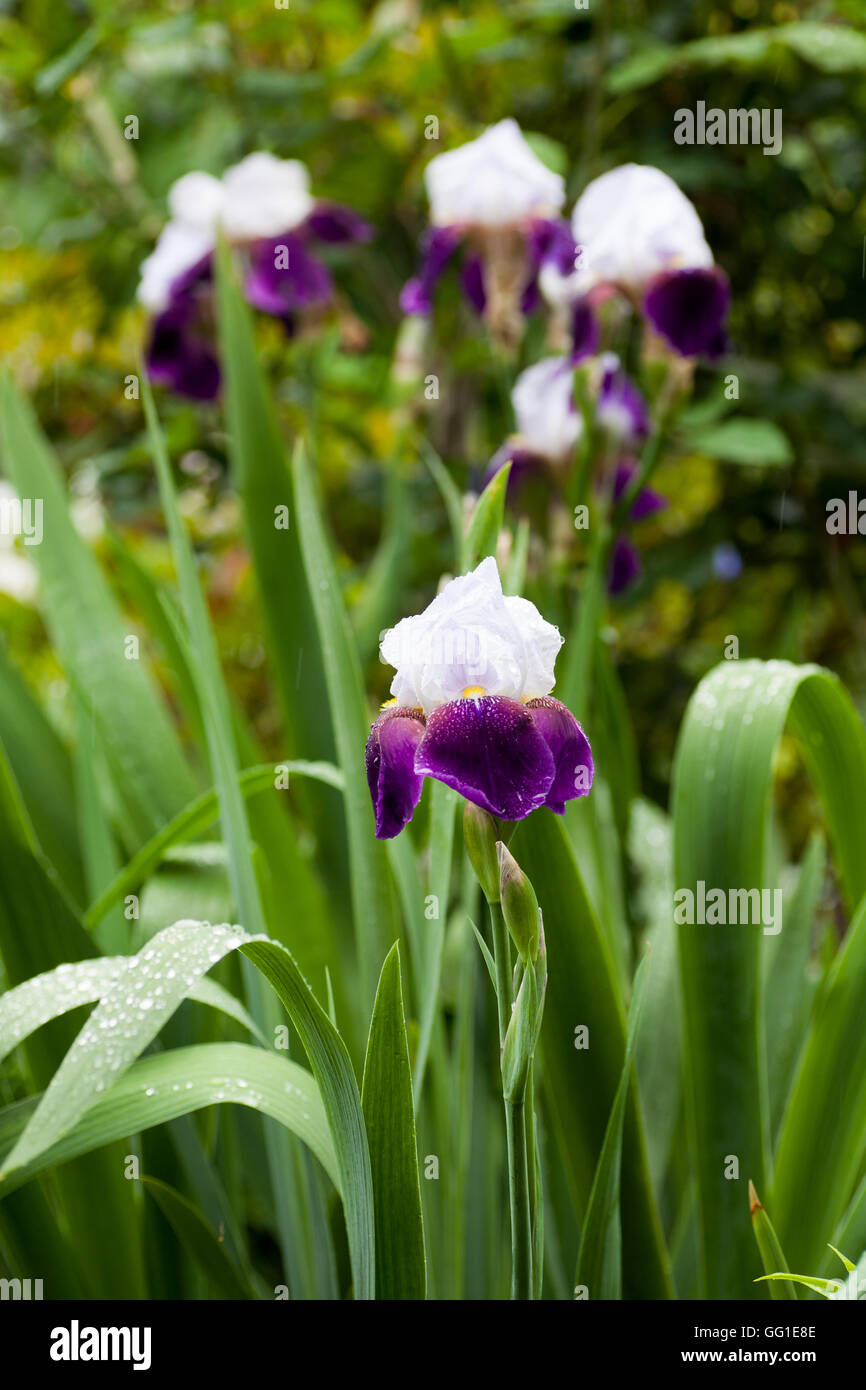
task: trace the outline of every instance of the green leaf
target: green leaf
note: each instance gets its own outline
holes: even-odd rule
[[[288,951],[277,943],[255,940],[246,942],[241,949],[272,983],[289,1013],[301,1039],[317,1081],[330,1126],[340,1176],[356,1299],[373,1299],[375,1290],[375,1255],[374,1210],[370,1160],[360,1096],[348,1052],[340,1036],[303,979]]]
[[[393,1300],[423,1300],[427,1294],[424,1241],[411,1073],[403,1007],[399,950],[396,942],[384,962],[372,1015],[363,1076],[362,1102],[370,1152],[376,1220],[376,1299]]]
[[[466,573],[472,570],[487,556],[495,555],[498,538],[503,525],[506,493],[511,467],[510,461],[500,469],[489,482],[476,503],[463,543],[461,561],[461,572]]]
[[[790,443],[782,431],[772,421],[737,417],[691,431],[687,436],[687,446],[727,461],[744,465],[782,467],[792,463],[794,455]]]
[[[575,1283],[586,1288],[591,1299],[622,1299],[621,1167],[624,1123],[645,981],[649,957],[645,955],[635,975],[632,1000],[629,1012],[625,1056],[622,1072],[611,1111],[585,1217]]]
[[[842,1281],[822,1278],[815,1276],[805,1276],[784,1272],[774,1272],[760,1277],[755,1280],[756,1283],[768,1281],[783,1281],[789,1284],[793,1282],[820,1294],[827,1298],[835,1297],[843,1287]]]
[[[187,1198],[167,1184],[153,1177],[142,1176],[141,1180],[147,1192],[157,1204],[186,1252],[200,1268],[210,1286],[215,1290],[218,1297],[229,1299],[250,1299],[256,1297],[252,1287],[228,1253],[225,1244],[217,1237],[200,1212]]]
[[[220,353],[225,379],[226,417],[233,476],[242,500],[246,528],[285,714],[285,735],[289,754],[331,758],[332,743],[320,712],[325,694],[324,675],[310,596],[301,555],[302,521],[296,510],[292,515],[292,484],[285,445],[256,349],[252,315],[239,289],[228,248],[222,244],[217,248],[216,269]],[[289,510],[289,528],[276,526],[281,507]]]
[[[352,616],[361,661],[366,661],[377,651],[380,634],[390,621],[393,607],[393,596],[405,590],[411,529],[408,493],[403,471],[402,449],[386,463],[384,520],[378,548],[365,568],[363,588]]]
[[[199,797],[176,816],[142,847],[83,916],[87,927],[94,927],[114,905],[135,889],[156,870],[171,848],[197,838],[219,818],[218,792],[211,790]],[[251,797],[264,790],[273,789],[278,766],[289,774],[312,777],[338,789],[342,789],[343,781],[340,771],[328,763],[311,763],[303,761],[290,761],[277,765],[270,763],[247,768],[239,774],[238,785],[244,797]]]
[[[149,837],[195,796],[195,786],[176,733],[144,661],[125,659],[125,642],[130,633],[130,621],[123,616],[96,561],[70,520],[59,468],[27,404],[7,378],[0,390],[0,446],[8,475],[21,496],[43,499],[43,541],[32,550],[40,575],[42,605],[54,650],[93,718],[95,735],[109,758],[116,789],[129,817],[132,835],[140,842]]]
[[[28,1164],[71,1129],[92,1103],[94,1094],[106,1090],[150,1043],[196,981],[227,953],[239,946],[244,938],[243,930],[228,925],[214,926],[208,923],[179,922],[155,936],[108,987],[56,1071],[27,1128],[0,1173]]]
[[[808,1023],[817,983],[808,971],[812,930],[825,879],[827,854],[823,833],[815,831],[803,856],[796,887],[784,907],[784,929],[777,936],[768,937],[765,964],[765,1027],[773,1134],[777,1132],[797,1059],[808,1029]]]
[[[62,965],[53,970],[36,976],[0,995],[0,1062],[25,1039],[48,1022],[76,1008],[100,1000],[127,971],[132,957],[101,957]],[[252,1032],[257,1033],[256,1026],[242,1005],[226,990],[215,981],[204,979],[193,983],[186,997],[220,1009]]]
[[[191,545],[184,529],[177,503],[163,436],[157,418],[146,373],[142,375],[143,390],[142,397],[165,517],[177,572],[184,613],[195,658],[194,678],[207,739],[208,753],[219,800],[220,817],[229,858],[229,873],[237,912],[247,930],[253,932],[264,930],[264,917],[252,862],[249,826],[243,799],[238,788],[239,771],[230,706],[222,675],[215,637],[210,624]]]
[[[288,951],[277,942],[246,936],[240,928],[181,921],[164,930],[145,945],[136,960],[102,998],[61,1063],[12,1152],[5,1159],[0,1179],[21,1166],[31,1166],[86,1114],[94,1096],[117,1081],[136,1056],[151,1042],[197,979],[233,949],[240,949],[271,983],[295,1024],[319,1085],[332,1136],[344,1200],[356,1298],[374,1297],[374,1262],[373,1206],[369,1159],[360,1098],[346,1047],[301,975]]]
[[[443,783],[431,779],[429,786],[430,808],[428,893],[435,899],[436,915],[428,921],[425,916],[422,940],[422,959],[418,991],[419,1031],[415,1063],[414,1084],[416,1104],[422,1090],[439,998],[439,989],[452,868],[456,812],[459,799],[457,793]]]
[[[7,986],[13,987],[66,961],[86,961],[97,953],[92,942],[35,854],[15,784],[0,746],[0,950]],[[55,1192],[51,1194],[55,1221],[61,1221],[69,1243],[66,1259],[74,1252],[76,1272],[88,1297],[144,1297],[146,1292],[138,1216],[130,1203],[118,1153],[108,1152],[78,1162],[58,1178]],[[46,1086],[75,1031],[71,1020],[59,1020],[24,1044],[28,1071],[37,1087]],[[38,1205],[38,1192],[23,1199],[26,1208]]]
[[[827,1234],[835,1232],[846,1213],[866,1156],[866,1033],[863,1022],[866,1011],[866,897],[853,918],[820,996],[795,1076],[778,1140],[772,1198],[777,1227],[790,1261],[801,1267],[819,1267]],[[858,807],[852,795],[848,813],[853,825],[862,826],[863,807]]]
[[[434,480],[443,499],[451,528],[455,565],[459,565],[463,547],[463,499],[460,491],[442,460],[425,440],[419,446],[420,455]]]
[[[245,1043],[210,1043],[156,1053],[137,1062],[78,1119],[73,1128],[14,1172],[4,1162],[0,1191],[4,1196],[41,1171],[125,1137],[168,1122],[213,1104],[230,1103],[247,1106],[276,1120],[308,1145],[338,1189],[340,1173],[321,1097],[311,1073],[291,1061]],[[15,1106],[0,1127],[0,1136],[21,1139],[30,1111],[28,1106]]]
[[[9,660],[4,650],[0,648],[0,737],[42,853],[78,906],[86,900],[75,804],[72,764],[66,749],[25,682]]]
[[[372,1000],[380,966],[393,936],[388,867],[384,846],[375,840],[375,825],[364,765],[364,749],[368,733],[362,676],[342,598],[337,573],[316,498],[312,477],[303,444],[297,446],[293,461],[295,503],[305,568],[313,599],[326,678],[330,710],[345,787],[344,797],[353,910],[364,1000]]]
[[[852,703],[835,678],[817,668],[781,662],[723,662],[705,677],[690,701],[678,742],[673,781],[674,883],[677,890],[751,890],[768,888],[767,845],[775,750],[787,721],[799,735],[805,761],[820,791],[846,903],[857,903],[866,887],[866,865],[858,828],[866,821],[866,736]],[[686,1094],[694,1142],[705,1297],[744,1297],[744,1285],[755,1265],[755,1251],[741,1188],[722,1174],[727,1155],[737,1156],[742,1182],[749,1176],[762,1188],[769,1126],[762,1027],[761,973],[762,925],[706,926],[681,924],[678,933],[684,1024]],[[799,1264],[803,1249],[812,1257],[827,1233],[826,1210],[846,1201],[847,1192],[828,1193],[851,1159],[846,1148],[859,1115],[841,1116],[830,1086],[824,1093],[805,1092],[833,1118],[822,1125],[814,1111],[798,1110],[795,1129],[810,1146],[779,1149],[772,1203],[778,1233],[791,1263]],[[846,1007],[837,1046],[845,1037],[856,1052],[862,1044],[863,1029],[851,1034],[852,1015]],[[829,1062],[825,1078],[850,1078],[851,1057],[837,1052],[834,1073]],[[829,1158],[823,1141],[831,1131],[835,1138]],[[816,1174],[825,1202],[816,1200]]]
[[[652,954],[652,967],[644,990],[643,1023],[636,1046],[635,1069],[640,1090],[651,1169],[656,1192],[662,1192],[682,1110],[682,1073],[680,1049],[681,1015],[679,969],[676,934],[671,912],[672,892],[672,830],[668,817],[652,803],[640,797],[633,802],[628,855],[639,873],[634,898],[637,919],[645,923],[646,939]]]
[[[799,21],[779,27],[774,33],[775,41],[786,45],[800,57],[825,73],[866,72],[866,34],[846,24],[836,24],[807,21]]]
[[[673,46],[652,44],[633,53],[610,69],[607,76],[607,89],[613,95],[619,95],[640,89],[654,83],[668,72],[676,60],[677,51]]]
[[[774,1271],[781,1270],[788,1272],[788,1264],[772,1222],[760,1200],[751,1180],[749,1186],[750,1214],[755,1238],[766,1275],[772,1277]],[[796,1300],[797,1295],[792,1283],[786,1281],[780,1289],[773,1282],[770,1289],[771,1297],[775,1300]]]
[[[540,810],[519,824],[510,848],[535,887],[542,911],[549,968],[541,1042],[545,1087],[565,1175],[578,1219],[583,1220],[623,1066],[626,1042],[626,1018],[609,947],[593,911],[562,821],[550,811]],[[650,1180],[639,1104],[633,1086],[629,1091],[624,1122],[621,1202],[622,1208],[624,1292],[627,1298],[667,1298],[673,1296],[669,1268]],[[589,1047],[577,1047],[577,1028],[587,1027]]]

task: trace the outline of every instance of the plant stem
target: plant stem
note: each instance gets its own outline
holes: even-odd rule
[[[504,1101],[505,1114],[511,1226],[512,1264],[511,1300],[528,1300],[532,1298],[532,1238],[526,1132],[525,1104],[522,1098],[519,1102]],[[489,903],[489,911],[494,955],[500,1049],[503,1045],[510,1017],[512,986],[509,938],[500,904]]]
[[[526,1301],[533,1299],[532,1252],[532,1236],[529,1189],[529,1171],[527,1158],[526,1109],[524,1102],[505,1102],[512,1239],[512,1267],[511,1300]]]

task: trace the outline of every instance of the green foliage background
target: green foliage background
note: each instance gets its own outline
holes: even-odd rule
[[[361,574],[379,535],[382,482],[375,461],[391,441],[382,399],[399,324],[398,291],[412,270],[425,212],[421,176],[427,159],[508,114],[543,139],[544,155],[568,174],[569,205],[589,177],[625,159],[657,164],[671,172],[697,204],[717,259],[732,279],[734,360],[744,413],[777,421],[791,440],[794,461],[784,470],[724,467],[706,453],[667,462],[659,478],[673,505],[649,537],[647,578],[616,621],[652,791],[663,797],[679,717],[696,676],[716,661],[724,634],[739,634],[742,654],[826,661],[862,692],[864,549],[825,534],[825,502],[859,484],[866,466],[864,369],[866,33],[860,4],[610,3],[579,10],[568,0],[460,4],[292,0],[286,10],[265,4],[74,4],[31,1],[0,6],[3,112],[0,122],[0,348],[36,401],[70,468],[102,493],[117,524],[133,528],[143,552],[149,551],[156,498],[135,403],[124,401],[123,378],[136,369],[144,322],[133,301],[138,269],[164,219],[164,196],[171,182],[192,167],[217,172],[259,146],[309,163],[316,192],[357,206],[378,228],[373,246],[344,256],[342,342],[366,345],[351,356],[337,350],[338,329],[322,344],[289,346],[263,326],[287,418],[302,412],[311,353],[329,442],[322,460],[346,567]],[[230,593],[222,640],[236,659],[233,679],[270,723],[243,571],[232,565],[233,525],[222,498],[226,450],[216,420],[175,402],[169,406],[169,442],[196,477],[201,537],[212,548],[221,594]],[[469,480],[512,424],[495,395],[487,431],[479,429],[476,407],[484,352],[472,342],[429,366],[447,382],[431,426],[438,445]],[[699,100],[711,105],[782,108],[784,141],[779,157],[757,148],[674,146],[672,113]],[[413,482],[417,540],[412,577],[423,592],[444,551],[439,499],[421,468]],[[743,576],[731,586],[713,580],[711,547],[733,541],[745,559]],[[17,613],[17,641],[40,643]],[[439,142],[424,139],[428,116],[439,121]],[[128,116],[138,119],[138,139],[122,138]]]
[[[176,713],[201,787],[207,786],[195,675],[146,577],[174,586],[174,565],[141,404],[123,391],[138,366],[147,323],[134,298],[139,266],[163,224],[168,186],[192,167],[217,172],[259,147],[308,164],[315,194],[351,204],[377,227],[371,245],[334,252],[339,312],[314,335],[289,343],[272,322],[258,322],[256,342],[289,437],[315,422],[316,458],[296,467],[294,515],[304,514],[307,568],[323,573],[332,560],[316,507],[322,504],[364,669],[341,695],[348,725],[362,714],[352,683],[383,697],[389,677],[374,655],[377,629],[423,607],[454,558],[446,508],[421,455],[427,434],[462,489],[475,487],[491,454],[512,428],[503,368],[452,293],[437,306],[437,328],[401,395],[392,367],[411,354],[398,306],[427,217],[421,177],[428,158],[513,115],[568,183],[568,208],[591,177],[629,159],[666,168],[694,201],[733,291],[732,354],[722,368],[740,381],[736,415],[773,425],[773,449],[750,454],[724,438],[725,403],[717,370],[700,367],[692,411],[653,479],[670,505],[640,531],[646,569],[638,587],[610,606],[606,632],[635,732],[643,791],[661,807],[670,805],[674,749],[693,690],[736,634],[742,657],[819,663],[840,674],[862,715],[866,707],[863,538],[827,535],[826,501],[866,486],[866,334],[863,317],[866,276],[866,20],[860,3],[657,3],[545,0],[456,5],[407,0],[153,5],[0,0],[0,350],[55,443],[100,561],[136,628]],[[158,404],[184,515],[202,565],[221,667],[263,750],[239,747],[242,765],[286,755],[284,730],[237,497],[229,482],[229,443],[221,407],[198,408],[161,394]],[[17,707],[18,668],[46,709],[7,751],[17,767],[37,744],[69,795],[28,785],[28,800],[51,811],[34,829],[79,908],[92,901],[146,834],[121,847],[105,824],[70,825],[73,780],[82,804],[98,805],[105,768],[86,769],[71,684],[36,610],[0,593],[0,698]],[[579,880],[603,861],[606,844],[580,856],[604,823],[604,809],[546,839],[534,820],[517,844],[559,888],[562,971],[548,1007],[570,1023],[573,993],[590,979],[607,1033],[605,1091],[575,1099],[571,1121],[589,1147],[580,1179],[588,1187],[621,1072],[632,906],[596,922],[597,901],[614,902],[623,885]],[[261,818],[253,830],[271,865],[290,852],[292,884],[316,928],[302,944],[324,1001],[324,966],[351,957],[350,890],[339,832],[342,803],[332,785],[292,794],[294,836]],[[800,749],[772,723],[756,758],[747,743],[726,770],[736,822],[737,777],[755,777],[754,811],[776,774],[781,828],[796,861],[820,817]],[[184,901],[186,916],[227,914],[226,856],[207,862],[189,846],[146,884],[136,947]],[[782,109],[784,142],[776,158],[755,147],[680,147],[673,143],[674,111],[702,100],[709,106]],[[667,1238],[676,1225],[682,1173],[663,1168],[680,1121],[677,1048],[666,1051],[667,996],[650,978],[646,1009],[672,1089],[671,1113],[651,1116],[649,1156]],[[826,968],[851,914],[833,875],[812,855],[800,875],[803,954]],[[389,859],[394,884],[355,837],[360,866],[386,899],[402,895],[407,934],[426,941],[405,904],[421,897],[407,834]],[[496,1249],[481,1250],[464,1211],[441,1239],[457,1271],[447,1289],[483,1289]],[[241,1138],[260,1166],[245,1195],[256,1260],[271,1272],[276,1237],[292,1246],[263,1197],[265,1157]],[[616,700],[600,732],[619,834],[633,788]],[[442,998],[468,1055],[472,988],[445,949]],[[449,884],[451,848],[436,862],[443,811],[431,797],[420,806],[410,843],[434,842],[431,882]],[[388,502],[397,533],[397,587],[377,596],[371,577]],[[381,988],[381,1036],[402,1039],[401,975],[394,959]],[[238,795],[228,872],[256,897]],[[90,835],[87,863],[101,862],[102,882],[85,884],[58,857],[78,835]],[[712,553],[722,542],[735,546],[744,564],[738,579],[717,578]],[[369,1169],[354,1195],[356,1241],[373,1220]],[[453,1103],[475,1135],[497,1121],[462,1092]],[[774,834],[768,845],[740,847],[742,867],[788,858]],[[841,997],[862,975],[859,944],[830,981]],[[644,1173],[630,1117],[610,1150]],[[338,1016],[357,987],[349,965],[329,976]],[[575,1230],[564,1230],[557,1293],[568,1297]],[[712,967],[694,961],[694,1011],[713,993]],[[689,1239],[675,1255],[681,1287],[690,1288],[695,1256]],[[316,615],[326,629],[340,628],[336,583]],[[299,759],[335,756],[323,712],[323,746],[290,750]],[[711,796],[703,792],[708,853],[720,848]],[[191,799],[178,785],[147,833]],[[834,1196],[841,1204],[863,1169],[859,1151]],[[46,946],[8,984],[57,962]],[[697,726],[689,775],[698,787],[705,733]],[[791,1121],[791,1150],[810,1130],[806,1105]],[[417,378],[437,373],[441,398],[425,404]],[[822,1092],[820,1030],[813,1036],[813,1094]],[[538,324],[522,349],[525,363],[545,351]],[[315,833],[326,826],[315,879],[306,866]],[[339,1099],[359,1124],[346,1062]],[[640,864],[643,896],[652,895],[653,854]],[[626,1253],[626,1279],[641,1281],[647,1267]],[[385,1092],[379,1040],[367,1057]],[[401,504],[387,490],[398,470],[408,490]],[[284,905],[268,900],[273,919],[290,936]],[[740,734],[737,690],[730,697],[732,740]],[[418,1011],[408,1014],[410,1055],[417,1048]],[[299,1166],[291,1182],[316,1191],[310,1171]],[[423,986],[438,975],[421,946]],[[230,962],[220,978],[237,989],[240,967]],[[789,1221],[801,1189],[787,1177]],[[324,676],[305,698],[324,707]],[[235,797],[229,759],[219,793]],[[604,955],[621,926],[621,960]],[[654,908],[638,901],[634,915],[646,927]],[[310,1221],[330,1220],[320,1192]],[[389,900],[377,923],[390,944]],[[200,661],[207,625],[195,610]],[[831,831],[845,827],[845,807],[835,806]],[[56,736],[80,749],[73,767]],[[63,1048],[37,1076],[45,1085]],[[792,1057],[773,1060],[790,1080]],[[189,1042],[182,1019],[171,1041]],[[775,692],[779,728],[788,708]],[[578,903],[580,941],[570,942]]]

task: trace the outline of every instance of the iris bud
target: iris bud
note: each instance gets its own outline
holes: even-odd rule
[[[488,903],[497,904],[500,898],[499,873],[496,854],[497,837],[497,823],[493,817],[473,803],[466,801],[464,813],[464,836],[467,852],[474,871]]]
[[[535,961],[539,947],[539,906],[532,884],[503,842],[499,841],[496,846],[499,866],[499,890],[505,923],[523,961]]]

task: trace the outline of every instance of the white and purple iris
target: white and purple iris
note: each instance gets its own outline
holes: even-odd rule
[[[252,306],[283,321],[288,332],[293,332],[302,313],[327,305],[334,291],[330,270],[315,254],[316,244],[369,240],[372,228],[350,208],[315,200],[310,192],[308,171],[302,163],[259,151],[227,170],[221,180],[204,172],[190,172],[173,185],[168,198],[171,218],[141,269],[138,298],[153,315],[146,357],[150,378],[194,399],[211,400],[219,393],[220,369],[214,346],[212,290],[212,260],[218,234],[245,251],[244,293]]]
[[[552,302],[573,304],[580,340],[587,333],[586,318],[592,315],[592,306],[614,290],[624,294],[669,347],[681,356],[718,358],[726,349],[725,323],[730,303],[729,283],[723,271],[716,266],[699,217],[691,202],[668,175],[654,167],[630,163],[613,169],[591,182],[577,201],[572,218],[572,233],[581,250],[577,270],[565,277],[553,266],[544,266],[541,278],[542,291]]]
[[[570,468],[584,425],[574,401],[574,358],[560,356],[543,359],[520,374],[511,395],[518,431],[501,446],[489,464],[483,479],[484,486],[507,463],[511,464],[508,486],[509,501],[519,503],[522,486],[538,474],[558,478]],[[629,453],[646,439],[651,421],[643,395],[621,367],[617,355],[605,352],[595,361],[591,375],[596,423],[618,460],[611,481],[610,502],[615,506],[632,482],[638,467]],[[608,586],[611,596],[621,592],[639,577],[642,567],[639,553],[630,539],[618,534],[612,547]],[[666,507],[666,499],[650,487],[639,490],[629,509],[629,521],[639,521]]]
[[[510,348],[519,340],[522,318],[540,306],[539,271],[548,264],[562,277],[574,270],[576,249],[569,225],[560,215],[565,198],[564,180],[536,157],[513,118],[490,127],[478,138],[432,159],[424,173],[430,208],[430,225],[422,245],[422,260],[418,275],[405,285],[400,303],[405,314],[430,315],[436,286],[449,263],[460,254],[460,285],[467,301],[486,322],[493,336]]]
[[[577,443],[583,432],[583,421],[574,400],[574,357],[555,356],[544,359],[523,371],[517,379],[511,397],[517,430],[499,449],[488,466],[484,479],[485,484],[507,461],[512,463],[509,485],[509,496],[515,496],[523,480],[531,473],[549,469],[559,474],[572,463]],[[649,431],[649,416],[643,396],[621,367],[616,354],[606,353],[598,357],[591,374],[597,424],[614,448],[627,450],[639,445]]]
[[[391,685],[392,698],[373,725],[366,747],[367,774],[379,839],[396,836],[412,817],[426,776],[438,779],[493,816],[509,821],[521,820],[543,805],[561,814],[567,801],[586,794],[592,785],[593,763],[589,742],[571,711],[548,694],[555,684],[554,663],[563,638],[525,598],[504,595],[495,559],[487,558],[472,572],[450,581],[422,614],[402,620],[383,637],[380,659],[397,669]]]

